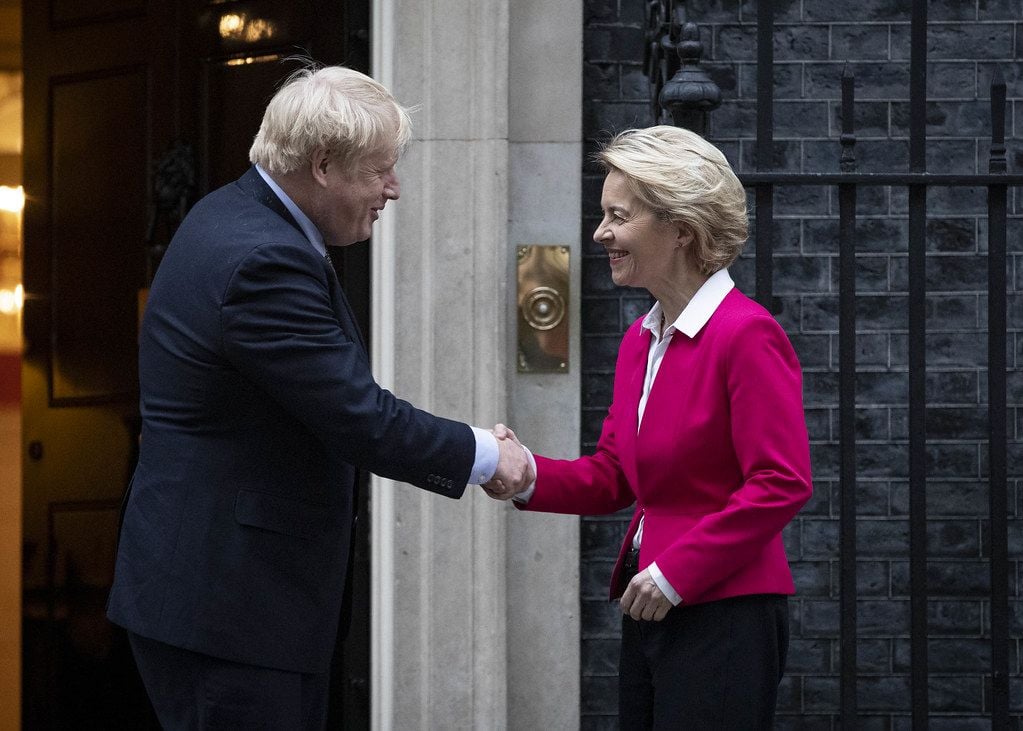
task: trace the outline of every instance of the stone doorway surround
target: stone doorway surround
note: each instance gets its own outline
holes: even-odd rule
[[[506,420],[532,449],[559,458],[579,455],[579,290],[581,177],[582,3],[569,0],[374,0],[372,8],[373,74],[406,105],[417,105],[413,145],[400,164],[402,200],[380,220],[373,239],[372,304],[374,372],[381,383],[422,408],[483,426]],[[372,728],[575,728],[579,726],[579,523],[576,517],[522,514],[472,489],[457,503],[374,477],[371,498]],[[515,246],[522,244],[563,244],[572,250],[570,373],[554,375],[520,374],[515,371]]]

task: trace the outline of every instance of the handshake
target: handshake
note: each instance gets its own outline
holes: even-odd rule
[[[498,423],[491,431],[497,440],[499,451],[499,457],[496,470],[491,480],[480,487],[491,497],[498,500],[508,500],[528,489],[536,481],[535,462],[510,428]]]

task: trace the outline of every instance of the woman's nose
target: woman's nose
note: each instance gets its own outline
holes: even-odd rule
[[[602,221],[593,233],[593,239],[596,243],[600,243],[604,240],[609,238],[610,230],[603,221]]]

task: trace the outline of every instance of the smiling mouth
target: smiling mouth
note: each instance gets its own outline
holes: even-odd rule
[[[616,261],[628,256],[628,252],[622,250],[612,249],[608,249],[607,252],[611,261]]]

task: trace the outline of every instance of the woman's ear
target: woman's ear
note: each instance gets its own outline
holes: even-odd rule
[[[692,243],[695,237],[692,228],[686,223],[680,222],[676,224],[676,248],[680,249]]]

